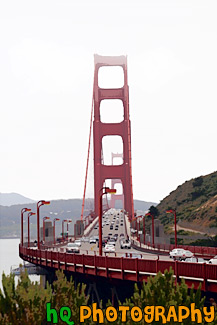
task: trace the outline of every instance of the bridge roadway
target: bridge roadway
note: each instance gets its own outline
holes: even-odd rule
[[[202,283],[202,290],[208,292],[213,292],[217,293],[217,265],[192,263],[174,262],[168,256],[157,256],[155,252],[149,253],[143,253],[140,258],[135,258],[125,257],[126,253],[137,254],[142,253],[132,249],[120,249],[119,239],[121,233],[126,234],[126,225],[124,221],[121,227],[121,216],[119,216],[119,223],[118,230],[114,230],[117,223],[116,217],[113,230],[110,230],[110,225],[116,212],[113,212],[108,217],[110,224],[103,227],[103,236],[107,236],[110,232],[113,235],[118,232],[118,239],[116,243],[116,249],[115,253],[103,253],[103,256],[99,256],[97,245],[86,242],[82,242],[80,249],[80,254],[65,253],[65,247],[58,248],[40,249],[29,248],[20,246],[20,257],[25,260],[45,268],[51,271],[57,269],[61,269],[72,274],[80,274],[87,277],[95,277],[96,281],[107,278],[111,281],[126,281],[141,282],[147,279],[150,275],[154,275],[159,271],[163,272],[171,267],[173,268],[175,277],[177,282],[183,277],[186,283],[190,288],[193,284],[196,289]],[[98,229],[92,229],[90,236],[98,235]]]
[[[135,259],[136,257],[140,258],[153,259],[157,260],[158,256],[156,252],[146,253],[139,251],[134,248],[128,249],[121,249],[120,244],[121,239],[127,238],[127,233],[126,228],[125,217],[124,213],[119,210],[111,209],[103,215],[103,221],[104,226],[103,227],[102,238],[107,237],[114,237],[115,234],[118,234],[118,238],[115,245],[115,252],[106,253],[107,256],[115,256],[122,257],[126,256],[130,257],[132,255]],[[93,254],[99,251],[98,247],[98,243],[94,244],[90,244],[89,241],[90,238],[99,235],[98,222],[97,222],[86,240],[81,242],[80,253],[86,253],[88,250],[88,254]],[[170,259],[168,253],[167,256],[159,256],[159,259],[169,261]],[[109,229],[113,221],[113,229]],[[118,230],[114,230],[116,225],[118,225]],[[124,237],[119,236],[124,233]],[[67,244],[63,247],[66,249]],[[103,248],[103,256],[105,254]]]

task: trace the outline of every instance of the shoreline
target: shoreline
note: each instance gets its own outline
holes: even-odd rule
[[[12,237],[8,236],[10,237],[0,237],[0,239],[20,239],[20,237],[16,237],[10,236]]]

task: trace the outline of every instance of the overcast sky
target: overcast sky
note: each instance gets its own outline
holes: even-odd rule
[[[54,1],[21,1],[0,1],[0,105],[1,115],[0,136],[1,142],[0,193],[16,192],[36,200],[43,199],[56,199],[81,198],[83,194],[92,94],[94,64],[93,57],[94,53],[105,55],[128,55],[128,81],[130,89],[130,111],[132,134],[132,167],[134,199],[159,202],[179,185],[192,178],[217,171],[217,151],[216,147],[217,129],[217,0],[203,1],[148,0],[136,1],[83,1]],[[115,82],[119,79],[108,76],[108,82]],[[114,144],[113,152],[117,152],[121,149]],[[105,153],[105,157],[110,157],[110,153]],[[108,108],[104,108],[105,117]]]

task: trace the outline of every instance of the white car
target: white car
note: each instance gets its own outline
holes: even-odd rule
[[[115,248],[114,245],[107,244],[104,249],[104,252],[115,252]]]
[[[206,263],[208,264],[217,264],[217,255],[215,256]]]
[[[199,258],[194,256],[193,257],[189,257],[184,260],[182,260],[182,262],[186,262],[197,263],[206,263],[206,262],[203,258]]]
[[[79,253],[80,251],[78,245],[77,245],[74,243],[68,243],[66,248],[66,252],[69,253]]]
[[[96,244],[96,239],[94,238],[90,238],[89,243],[91,244],[95,243],[93,244]]]
[[[75,244],[79,247],[81,247],[81,240],[75,240],[74,243]]]
[[[185,250],[180,248],[176,248],[174,249],[169,253],[170,257],[174,259],[175,260],[177,259],[182,260],[186,259],[188,257],[193,257],[193,253],[188,250]]]
[[[131,247],[131,241],[126,239],[127,240],[121,240],[120,243],[120,247],[121,249],[125,248],[130,249]]]

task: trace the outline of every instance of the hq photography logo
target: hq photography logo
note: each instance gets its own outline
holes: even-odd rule
[[[85,321],[91,319],[98,324],[103,324],[106,318],[107,322],[115,323],[118,319],[123,323],[130,319],[134,322],[139,322],[144,319],[146,323],[159,322],[162,324],[169,324],[172,322],[180,322],[180,323],[184,320],[188,319],[195,323],[199,324],[203,322],[204,319],[206,323],[214,322],[215,314],[214,305],[208,308],[203,306],[202,310],[195,308],[195,303],[191,303],[190,308],[185,306],[178,306],[176,309],[175,306],[170,306],[167,312],[163,306],[147,306],[143,309],[137,306],[131,308],[128,306],[119,306],[117,309],[112,306],[107,307],[104,311],[102,309],[98,308],[96,303],[93,303],[91,308],[87,306],[80,306],[79,319],[79,324],[85,323]],[[51,324],[58,324],[59,320],[64,322],[69,325],[77,325],[71,318],[72,313],[70,308],[66,306],[61,307],[59,311],[59,316],[56,309],[51,307],[51,303],[47,303],[46,307],[47,313],[47,322],[51,322]]]

